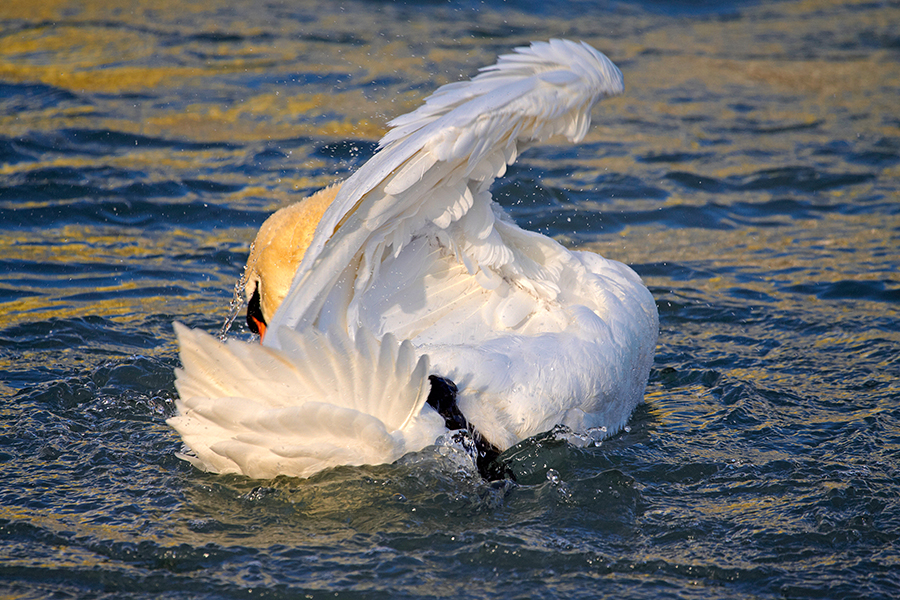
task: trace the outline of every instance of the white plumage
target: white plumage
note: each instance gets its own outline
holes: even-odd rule
[[[241,472],[253,477],[306,476],[333,465],[389,462],[432,443],[445,430],[442,419],[426,402],[429,374],[447,377],[459,386],[459,407],[469,423],[500,450],[561,423],[578,430],[604,426],[610,434],[620,429],[642,397],[655,347],[659,319],[651,295],[631,268],[591,253],[569,251],[549,237],[519,229],[490,197],[489,186],[525,148],[559,134],[577,143],[589,129],[591,108],[601,97],[622,93],[622,74],[605,56],[583,43],[555,40],[517,49],[471,80],[441,87],[418,110],[394,120],[377,153],[340,187],[318,224],[293,278],[273,316],[263,346],[234,341],[223,344],[205,334],[177,327],[183,365],[177,376],[180,415],[169,420],[195,454],[190,458],[198,467],[217,472]]]

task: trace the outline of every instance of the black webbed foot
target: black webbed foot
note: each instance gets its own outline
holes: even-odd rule
[[[485,440],[478,431],[470,425],[458,407],[457,402],[458,388],[451,380],[431,374],[430,378],[431,388],[427,401],[445,421],[445,426],[451,431],[464,430],[468,431],[475,445],[475,462],[480,475],[488,481],[494,481],[502,479],[515,479],[507,467],[496,461],[500,454],[499,449]]]

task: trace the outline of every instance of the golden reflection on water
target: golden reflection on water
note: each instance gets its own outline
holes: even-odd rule
[[[204,273],[173,272],[172,255],[191,255],[200,247],[240,247],[239,239],[256,233],[251,229],[212,231],[201,237],[194,231],[172,230],[151,236],[142,236],[139,231],[116,227],[103,228],[71,225],[47,231],[38,237],[28,232],[0,237],[0,255],[4,260],[21,264],[58,265],[72,268],[71,273],[50,278],[44,273],[24,272],[20,274],[8,273],[6,279],[26,294],[4,304],[6,315],[4,326],[11,327],[23,323],[52,318],[78,318],[88,314],[112,317],[123,324],[142,320],[149,314],[169,314],[172,309],[172,300],[165,287],[172,285],[186,286],[185,279],[192,277],[192,294],[199,310],[217,312],[222,301],[220,291],[229,288],[231,281],[218,276],[215,271]],[[159,275],[138,282],[133,280],[136,270],[158,270]],[[143,292],[136,298],[127,292],[149,287],[161,288],[158,293]],[[76,298],[87,294],[97,296],[89,301]]]
[[[797,20],[766,19],[764,7],[746,7],[745,14],[761,13],[757,19],[674,21],[663,27],[657,17],[607,15],[595,24],[579,23],[575,33],[572,22],[508,11],[481,10],[473,22],[444,21],[426,12],[403,13],[396,7],[373,7],[362,24],[359,11],[345,11],[311,2],[291,3],[291,12],[308,18],[279,21],[237,9],[229,20],[225,2],[55,1],[38,3],[12,0],[0,7],[0,19],[31,25],[9,31],[0,42],[0,78],[9,81],[38,81],[80,94],[126,94],[193,87],[207,91],[220,89],[229,75],[332,74],[354,85],[322,92],[272,86],[242,87],[240,101],[228,106],[219,98],[173,109],[147,108],[134,119],[114,119],[111,129],[158,136],[207,141],[273,139],[311,135],[376,139],[383,133],[385,121],[412,108],[436,85],[452,81],[493,60],[493,52],[467,31],[488,30],[501,24],[528,32],[504,42],[509,46],[538,38],[576,33],[626,65],[627,97],[609,101],[601,112],[668,115],[680,119],[713,114],[727,122],[734,112],[723,102],[671,103],[657,92],[698,81],[706,91],[737,97],[758,89],[791,95],[791,101],[774,104],[753,117],[772,122],[814,123],[839,110],[869,114],[852,127],[896,136],[898,125],[880,122],[879,115],[895,109],[891,95],[870,93],[873,89],[900,86],[900,65],[883,51],[862,54],[849,61],[810,60],[798,55],[789,42],[807,35],[842,35],[846,31],[879,30],[900,19],[890,8],[855,11],[842,9],[845,3],[829,1],[788,3],[780,13],[796,13]],[[82,108],[58,114],[4,116],[0,121],[3,131],[79,126],[100,116]],[[648,144],[670,151],[710,135],[699,127],[674,136],[664,134]],[[620,140],[643,141],[627,122],[615,128],[593,132]],[[353,36],[353,43],[328,43],[327,36]],[[167,33],[185,36],[180,44],[165,43]],[[242,36],[237,40],[215,43],[215,36]],[[254,36],[273,31],[279,38],[255,40]],[[723,58],[743,54],[754,58]],[[454,44],[433,42],[450,38]]]
[[[854,11],[856,1],[806,0],[743,6],[738,20],[674,18],[628,11],[573,20],[488,8],[464,19],[449,4],[411,10],[386,2],[344,11],[343,4],[301,0],[284,3],[289,19],[250,3],[211,0],[0,0],[0,83],[42,83],[73,94],[73,99],[26,111],[0,111],[0,134],[7,139],[41,133],[50,138],[67,129],[120,132],[183,142],[238,142],[233,146],[175,149],[171,147],[105,148],[100,152],[46,153],[39,162],[0,163],[0,178],[18,182],[37,169],[84,171],[106,167],[126,173],[90,183],[106,193],[135,183],[213,179],[237,190],[163,198],[167,208],[183,202],[272,211],[333,180],[332,164],[312,153],[318,141],[380,138],[388,120],[413,108],[436,86],[468,76],[508,47],[554,36],[582,38],[610,55],[625,71],[626,95],[602,102],[586,142],[621,146],[622,152],[600,158],[585,152],[564,160],[571,173],[542,175],[561,166],[556,159],[522,157],[546,187],[591,189],[606,175],[625,175],[665,190],[665,198],[599,198],[578,205],[584,211],[642,211],[733,202],[751,206],[798,194],[767,191],[693,192],[665,181],[669,171],[679,170],[727,181],[796,165],[811,165],[827,173],[878,175],[862,183],[815,192],[808,214],[755,215],[729,229],[635,224],[598,235],[586,248],[629,264],[674,267],[670,275],[657,266],[648,280],[664,313],[670,302],[746,311],[725,325],[686,319],[660,335],[660,355],[690,346],[690,365],[671,357],[668,366],[686,371],[710,367],[710,356],[727,355],[712,382],[681,383],[673,390],[652,382],[646,395],[653,424],[670,437],[692,434],[692,459],[720,465],[726,460],[763,464],[797,459],[792,449],[744,443],[742,456],[723,457],[722,435],[702,435],[734,407],[713,396],[727,383],[780,392],[755,415],[757,430],[832,418],[821,405],[813,416],[804,400],[822,397],[835,406],[836,422],[865,422],[897,407],[896,359],[884,353],[886,339],[900,344],[900,334],[866,326],[867,322],[897,318],[896,302],[824,301],[798,284],[895,281],[900,225],[881,214],[830,212],[825,208],[893,197],[883,182],[900,180],[900,164],[872,165],[812,154],[832,142],[900,137],[897,109],[900,69],[895,52],[859,48],[834,58],[807,55],[801,48],[804,39],[842,40],[853,49],[869,34],[900,31],[900,11],[888,4]],[[35,223],[0,235],[0,260],[22,271],[5,274],[4,284],[22,293],[3,303],[4,328],[89,315],[112,319],[130,336],[178,317],[178,310],[215,319],[224,313],[238,270],[198,263],[198,251],[242,254],[256,228],[168,226],[150,231],[137,227],[72,222],[50,227]],[[205,538],[220,546],[339,547],[356,532],[407,528],[411,518],[375,470],[342,483],[339,472],[301,486],[278,480],[270,485],[290,489],[290,501],[279,508],[281,522],[301,522],[303,527],[244,527],[253,482],[190,477],[198,482],[173,510],[197,513],[173,520],[143,507],[139,526],[109,525],[109,508],[54,510],[0,506],[0,518],[62,538],[56,556],[12,556],[6,565],[101,571],[128,559],[128,548],[145,541],[168,552],[156,558],[176,564],[175,546]],[[744,493],[739,488],[665,514],[649,505],[642,520],[722,521],[789,532],[798,529],[792,493]],[[82,348],[42,349],[38,343],[22,351],[0,352],[0,372],[64,368],[71,374],[95,371],[98,362]],[[282,173],[220,169],[220,165],[248,162],[266,141],[312,139],[285,159]],[[879,390],[878,401],[859,403],[842,367],[845,354],[870,371],[866,383]],[[18,210],[66,207],[66,199],[25,197],[0,201]],[[716,561],[736,568],[759,569],[739,556],[742,540],[728,540]],[[72,475],[42,468],[34,482],[67,494]],[[94,339],[88,351],[117,356],[128,351],[127,342]],[[187,524],[192,517],[242,526],[200,534]],[[646,544],[639,552],[645,562],[672,560]],[[797,327],[766,323],[755,315],[797,320]],[[697,157],[652,163],[645,158],[679,153]],[[819,332],[797,332],[810,313]],[[145,424],[164,440],[165,424],[157,420]],[[897,454],[897,447],[886,441],[877,452]],[[840,488],[845,482],[821,480],[816,486]],[[827,328],[842,319],[859,327]],[[17,391],[0,383],[0,395]]]
[[[900,89],[900,64],[885,50],[851,53],[836,61],[807,56],[799,49],[804,39],[822,36],[855,42],[859,32],[900,29],[900,12],[888,6],[854,10],[852,2],[809,0],[781,3],[774,18],[765,5],[742,7],[742,19],[676,19],[631,11],[575,21],[487,7],[468,17],[443,6],[415,12],[388,3],[362,11],[307,0],[286,5],[291,18],[253,8],[253,3],[188,0],[7,0],[0,5],[0,20],[10,25],[0,39],[0,81],[41,83],[68,91],[80,100],[34,110],[0,115],[0,132],[11,137],[39,131],[51,134],[67,128],[114,131],[192,142],[257,142],[295,138],[376,140],[385,130],[387,120],[410,109],[438,85],[459,79],[494,60],[496,49],[559,35],[584,39],[610,55],[625,70],[626,96],[602,102],[587,141],[620,143],[628,150],[612,157],[578,156],[574,178],[590,182],[607,173],[631,175],[654,186],[672,167],[724,179],[816,160],[831,169],[826,159],[811,159],[809,149],[837,140],[900,135],[894,90]],[[885,279],[885,249],[898,247],[897,235],[876,217],[830,214],[773,228],[742,226],[732,231],[641,226],[602,236],[590,249],[629,263],[690,263],[705,260],[717,276],[695,283],[714,295],[739,287],[763,293],[786,306],[798,301],[796,294],[780,291],[794,269],[817,274],[818,281]],[[146,174],[146,182],[201,178],[212,170],[218,182],[241,184],[240,191],[223,193],[209,201],[235,206],[251,203],[271,211],[296,199],[296,191],[323,187],[333,179],[316,156],[290,157],[279,177],[218,173],[216,164],[240,159],[241,150],[224,147],[176,152],[169,148],[143,148],[98,156],[51,155],[41,166],[51,168],[115,167]],[[210,232],[210,239],[177,239],[177,234],[156,234],[148,249],[137,230],[67,227],[57,231],[27,231],[0,241],[0,257],[50,263],[143,261],[200,243],[218,247],[248,243],[253,231]],[[66,291],[21,298],[5,305],[13,323],[33,319],[37,313],[69,317],[84,308],[64,300],[78,288],[76,276]],[[664,199],[628,199],[629,207],[705,205],[710,197],[675,188]],[[107,299],[90,308],[93,313],[123,317],[134,311],[133,301]],[[706,157],[676,165],[650,166],[640,158],[681,152]],[[0,176],[15,177],[35,167],[28,162],[0,165]],[[16,207],[59,205],[62,201],[22,198]],[[141,309],[165,311],[163,298],[147,298]],[[852,189],[858,197],[884,193],[865,183]],[[770,200],[771,193],[744,194],[746,202]],[[883,174],[900,178],[900,165],[887,165]],[[872,167],[839,165],[840,170],[863,173]],[[606,198],[599,209],[614,210],[621,201]],[[885,305],[859,302],[869,312],[885,311]],[[100,289],[110,291],[131,285],[124,281]],[[854,261],[843,261],[843,249],[854,251]],[[739,283],[731,277],[737,268],[745,271]],[[821,192],[826,201],[845,191]],[[230,290],[230,282],[209,283]],[[649,283],[665,288],[662,277]]]

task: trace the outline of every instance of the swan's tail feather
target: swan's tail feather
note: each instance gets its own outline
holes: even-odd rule
[[[358,331],[356,342],[310,331],[303,334],[285,329],[278,332],[283,350],[232,340],[224,344],[211,335],[175,323],[183,368],[176,371],[176,385],[180,398],[176,403],[179,414],[167,421],[176,430],[193,453],[182,457],[203,470],[222,473],[241,473],[259,479],[283,474],[306,477],[331,466],[388,463],[411,451],[421,449],[441,433],[438,415],[422,415],[433,410],[425,405],[430,388],[427,356],[418,357],[409,342],[399,343],[390,335],[378,341],[367,329]]]

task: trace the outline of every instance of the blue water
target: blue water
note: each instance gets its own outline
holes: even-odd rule
[[[0,9],[0,538],[0,596],[14,598],[527,598],[894,598],[900,595],[900,5],[895,2],[559,2],[461,3],[146,1],[83,2],[5,2]],[[387,120],[413,108],[435,86],[469,76],[513,46],[556,36],[584,39],[608,54],[625,73],[626,94],[595,109],[595,129],[579,147],[547,145],[527,152],[493,191],[522,225],[633,265],[656,297],[662,326],[646,398],[622,434],[590,446],[556,431],[525,442],[503,455],[518,482],[487,484],[437,447],[384,466],[331,469],[308,480],[261,481],[200,473],[175,456],[182,444],[163,421],[174,412],[174,368],[179,365],[171,321],[215,332],[221,327],[253,233],[269,213],[352,171],[371,154]]]

